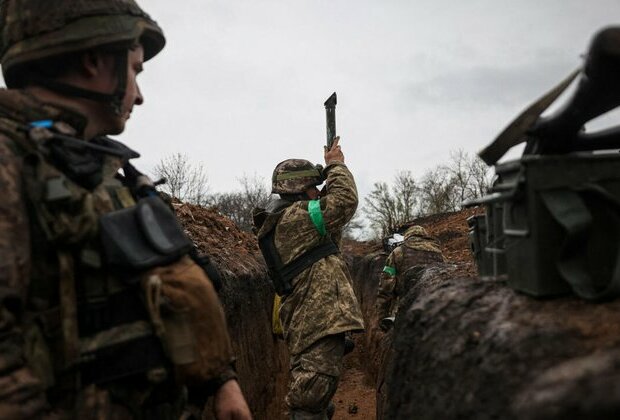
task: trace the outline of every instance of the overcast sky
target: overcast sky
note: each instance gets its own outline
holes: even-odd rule
[[[133,112],[127,131],[118,138],[143,154],[137,166],[149,171],[164,156],[177,152],[186,153],[193,162],[202,162],[207,169],[212,193],[236,189],[238,176],[256,174],[269,179],[275,164],[287,158],[304,158],[321,163],[325,139],[325,114],[323,102],[334,91],[338,91],[337,129],[346,159],[358,181],[361,194],[365,195],[376,181],[390,181],[397,170],[409,169],[418,177],[433,166],[448,161],[450,151],[460,148],[473,153],[483,148],[522,109],[578,66],[593,34],[601,27],[619,22],[620,0],[293,0],[147,0],[139,2],[163,28],[168,42],[162,53],[146,65],[140,80],[146,103]]]

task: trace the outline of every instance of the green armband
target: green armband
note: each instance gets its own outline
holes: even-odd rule
[[[315,227],[321,236],[323,236],[326,234],[326,230],[325,226],[322,212],[320,206],[320,200],[312,200],[308,202],[308,209],[309,215]]]
[[[386,265],[383,269],[383,271],[391,276],[395,276],[396,275],[396,271],[395,267],[387,266]]]

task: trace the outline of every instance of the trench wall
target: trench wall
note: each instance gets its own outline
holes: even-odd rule
[[[620,417],[620,300],[596,304],[570,296],[541,300],[514,291],[502,281],[484,281],[471,274],[471,263],[461,261],[430,266],[419,281],[412,286],[400,304],[394,330],[386,336],[377,329],[373,309],[378,278],[386,255],[378,251],[348,257],[356,291],[366,319],[368,331],[362,341],[371,361],[366,367],[368,376],[377,384],[377,419],[522,419],[529,420],[592,419],[610,419]]]
[[[284,401],[288,378],[288,355],[284,341],[273,335],[271,329],[271,322],[274,291],[269,280],[263,260],[253,235],[240,231],[231,220],[220,215],[215,211],[187,204],[175,204],[176,211],[188,234],[202,253],[208,255],[213,263],[217,266],[222,278],[222,286],[218,293],[223,304],[234,349],[237,357],[236,366],[240,385],[255,419],[260,420],[284,419]],[[206,419],[213,419],[212,414],[207,414]]]

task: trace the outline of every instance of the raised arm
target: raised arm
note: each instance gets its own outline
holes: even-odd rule
[[[344,156],[339,145],[339,136],[334,141],[332,148],[325,151],[326,174],[327,192],[321,199],[321,208],[327,231],[333,234],[338,234],[343,227],[353,216],[358,204],[358,196],[354,178],[344,162]]]

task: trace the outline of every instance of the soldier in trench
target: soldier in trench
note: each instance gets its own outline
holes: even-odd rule
[[[250,420],[251,415],[236,379],[224,314],[204,267],[199,266],[190,241],[150,181],[128,162],[139,155],[121,143],[105,136],[122,133],[134,107],[144,101],[136,80],[145,62],[160,52],[166,42],[161,28],[132,0],[80,1],[58,0],[7,0],[0,3],[2,71],[8,90],[0,90],[0,324],[0,419],[114,419],[167,420],[199,418],[208,396],[213,394],[216,418]]]
[[[337,138],[331,149],[324,152],[326,168],[322,168],[302,159],[288,159],[278,164],[274,170],[272,180],[272,192],[280,195],[280,199],[273,202],[265,209],[255,209],[254,222],[259,242],[277,292],[282,298],[279,314],[290,356],[290,382],[286,402],[292,420],[323,420],[332,416],[334,409],[331,399],[336,391],[342,368],[342,362],[345,351],[345,333],[364,330],[363,320],[360,308],[352,287],[352,281],[345,262],[338,249],[344,225],[352,218],[359,202],[354,178],[345,163],[343,154]],[[326,186],[322,192],[316,187],[326,180]]]
[[[404,242],[393,250],[388,257],[380,277],[376,301],[377,316],[381,330],[387,332],[392,328],[399,298],[405,295],[411,284],[428,264],[446,261],[439,247],[437,240],[429,235],[423,227],[415,225],[408,228],[404,234]]]

